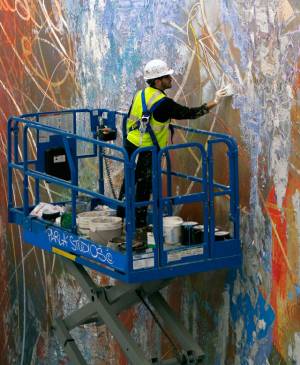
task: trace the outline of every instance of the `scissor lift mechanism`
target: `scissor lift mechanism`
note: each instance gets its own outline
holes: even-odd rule
[[[199,364],[205,354],[179,321],[160,293],[160,289],[168,285],[174,277],[223,268],[233,268],[241,265],[241,246],[239,236],[238,152],[236,142],[229,136],[175,125],[175,128],[207,137],[207,150],[201,143],[195,142],[171,145],[158,152],[155,147],[138,148],[130,158],[125,149],[110,142],[103,142],[97,138],[97,130],[105,125],[113,129],[124,129],[126,121],[126,115],[104,109],[79,109],[57,112],[28,114],[17,117],[11,117],[8,122],[8,210],[10,222],[22,225],[24,241],[61,257],[69,271],[76,278],[90,302],[65,318],[57,318],[54,323],[55,331],[72,363],[82,365],[87,364],[69,332],[79,325],[91,323],[107,325],[126,355],[132,365],[154,364]],[[77,232],[76,219],[76,206],[79,192],[91,198],[92,205],[101,203],[112,208],[123,207],[126,213],[126,252],[118,251],[80,236]],[[176,358],[163,361],[159,359],[146,360],[141,350],[134,341],[118,317],[118,313],[141,301],[146,306],[170,341],[176,354]],[[164,248],[163,227],[163,215],[172,215],[173,206],[194,202],[202,203],[203,209],[204,241],[191,246],[182,246],[171,249]],[[40,202],[40,184],[42,180],[70,190],[71,201],[54,202],[61,205],[72,203],[72,228],[66,229],[30,215],[31,210]],[[155,243],[154,249],[143,253],[135,253],[132,248],[135,231],[135,208],[148,205],[151,213]],[[152,151],[152,197],[150,201],[135,202],[134,184],[136,158],[141,151]],[[105,190],[104,181],[104,159],[114,160],[124,165],[125,189],[125,201],[109,197]],[[173,171],[170,155],[171,151],[190,148],[197,150],[202,164],[201,177],[193,176]],[[216,196],[227,196],[230,203],[230,218],[233,229],[230,239],[221,242],[214,240],[215,224],[214,201]],[[58,147],[64,150],[70,174],[69,181],[49,174],[45,167],[45,154],[49,149]],[[97,157],[98,161],[99,184],[97,192],[79,186],[79,160]],[[227,149],[229,176],[229,186],[214,182],[214,149],[215,145],[225,145]],[[173,195],[172,176],[186,179],[202,186],[199,192],[182,195]],[[121,281],[123,283],[110,287],[98,287],[84,268],[84,266]],[[23,176],[23,202],[18,206],[13,199],[13,174],[17,169]],[[86,114],[91,132],[91,137],[82,136],[78,130],[78,118]],[[64,128],[51,126],[51,120],[59,116],[71,118],[71,127],[68,131]],[[78,153],[78,143],[92,144],[92,153]],[[29,140],[33,135],[37,147],[36,154],[29,153],[30,149]],[[34,182],[34,199],[30,199],[29,191],[30,177]],[[166,194],[163,195],[163,176],[166,176]],[[166,162],[166,168],[163,167],[163,157]]]

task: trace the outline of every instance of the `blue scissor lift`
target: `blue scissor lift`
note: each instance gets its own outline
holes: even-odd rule
[[[238,267],[241,263],[241,245],[239,237],[238,151],[235,139],[225,135],[174,125],[180,132],[198,135],[206,142],[194,142],[171,145],[157,151],[155,146],[137,149],[129,159],[125,149],[115,142],[99,140],[99,130],[107,126],[111,131],[124,130],[127,115],[104,109],[78,109],[56,112],[27,114],[19,117],[11,117],[8,121],[8,208],[9,222],[22,225],[24,242],[60,256],[88,297],[89,302],[65,318],[57,318],[54,323],[55,331],[72,363],[82,365],[87,364],[70,333],[77,326],[91,323],[107,325],[127,356],[129,363],[134,365],[159,364],[199,364],[205,354],[179,321],[159,291],[175,277],[217,269]],[[124,232],[126,239],[126,250],[114,249],[98,242],[94,242],[79,234],[76,222],[76,213],[80,195],[89,201],[89,210],[100,204],[115,209],[122,206],[125,211],[125,223]],[[171,342],[176,356],[172,359],[163,361],[157,358],[147,360],[118,317],[118,313],[139,302],[145,304],[159,326]],[[204,227],[203,241],[188,245],[164,246],[163,217],[173,215],[173,210],[186,204],[201,204],[201,221]],[[66,200],[51,202],[56,205],[71,206],[72,219],[69,228],[64,228],[50,221],[30,215],[34,207],[46,199],[40,188],[45,182],[68,193]],[[143,151],[152,151],[152,192],[151,201],[135,202],[135,177],[136,157]],[[148,205],[149,219],[153,225],[154,247],[138,253],[131,247],[136,237],[135,208]],[[232,227],[230,237],[222,241],[215,240],[215,198],[223,196],[229,201],[229,219]],[[122,166],[125,184],[125,199],[119,200],[106,191],[104,182],[107,162]],[[201,164],[200,172],[195,175],[174,170],[172,154],[190,149]],[[97,189],[87,188],[80,183],[80,170],[89,159],[96,160],[98,184]],[[228,170],[229,183],[225,185],[215,181],[214,161],[215,149],[221,146],[226,150],[224,168]],[[86,267],[118,280],[116,286],[98,287],[90,276]],[[195,188],[187,194],[174,193],[173,179],[182,179],[194,184]],[[22,177],[22,199],[19,203],[14,199],[13,188],[17,175]]]

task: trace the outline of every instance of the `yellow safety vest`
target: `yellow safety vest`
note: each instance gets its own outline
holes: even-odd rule
[[[135,95],[131,109],[130,114],[127,120],[127,139],[133,144],[138,147],[152,146],[153,144],[151,137],[149,133],[140,133],[139,129],[133,129],[137,121],[141,119],[143,111],[142,104],[142,90],[139,90]],[[162,148],[166,146],[168,142],[169,131],[169,126],[170,120],[162,123],[154,119],[153,115],[151,115],[150,122],[151,127],[155,135],[160,148]],[[161,91],[151,87],[147,87],[145,90],[145,99],[148,111],[152,106],[160,100],[167,96]]]

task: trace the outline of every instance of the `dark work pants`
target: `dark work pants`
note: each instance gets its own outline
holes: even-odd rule
[[[150,198],[152,190],[152,154],[149,150],[138,154],[138,159],[135,172],[135,197],[136,201],[148,201]],[[147,225],[147,206],[143,207],[136,208],[136,229]],[[134,145],[126,139],[124,146],[127,151],[130,158],[133,153],[138,147]],[[119,200],[122,200],[124,198],[125,190],[125,178],[123,180],[119,196]],[[124,218],[124,209],[121,207],[119,207],[117,213],[118,216]]]

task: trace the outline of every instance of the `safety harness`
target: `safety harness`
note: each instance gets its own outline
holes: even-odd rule
[[[139,129],[141,141],[145,133],[149,133],[151,139],[154,146],[156,146],[158,151],[160,150],[160,147],[155,134],[152,128],[150,121],[152,114],[164,99],[165,98],[163,98],[159,100],[151,106],[152,107],[148,110],[146,102],[145,93],[145,89],[144,89],[141,94],[142,104],[142,117],[134,124],[128,129],[127,133],[128,133],[134,130]]]

